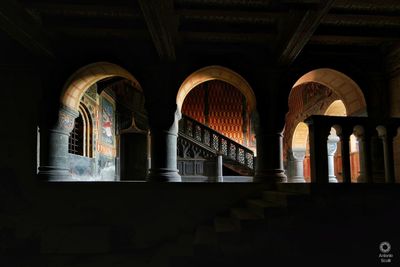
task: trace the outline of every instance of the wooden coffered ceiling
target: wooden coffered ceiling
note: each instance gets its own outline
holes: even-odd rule
[[[179,51],[192,47],[207,46],[209,50],[214,46],[230,46],[235,45],[249,50],[263,48],[269,51],[280,65],[290,65],[306,45],[327,46],[377,47],[400,41],[400,0],[234,0],[115,0],[111,1],[101,0],[0,0],[0,29],[31,51],[46,57],[57,57],[57,48],[67,43],[93,44],[93,42],[121,42],[134,45],[141,44],[153,47],[161,60],[173,61],[179,56]]]

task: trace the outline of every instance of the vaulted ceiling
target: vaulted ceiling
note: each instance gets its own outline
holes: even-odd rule
[[[400,41],[400,0],[216,0],[59,0],[0,0],[0,29],[29,50],[46,57],[56,57],[67,47],[92,46],[96,43],[100,46],[113,46],[119,44],[125,48],[130,47],[133,53],[144,53],[137,48],[146,47],[148,53],[152,53],[161,60],[173,61],[184,51],[191,53],[204,52],[205,47],[209,52],[235,48],[245,50],[249,53],[262,50],[274,57],[276,62],[281,65],[291,64],[306,46],[327,47],[331,46],[362,47],[379,47]]]

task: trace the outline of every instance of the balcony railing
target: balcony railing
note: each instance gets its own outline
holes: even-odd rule
[[[397,131],[400,126],[400,119],[392,118],[378,123],[374,122],[368,117],[342,117],[313,115],[305,120],[309,127],[310,161],[311,159],[311,182],[328,183],[328,167],[327,144],[327,139],[332,128],[334,128],[341,141],[342,167],[343,182],[347,183],[351,183],[351,173],[349,151],[350,153],[349,143],[351,134],[354,134],[358,140],[360,157],[360,182],[377,182],[376,172],[378,173],[375,167],[379,165],[376,161],[383,161],[385,182],[390,183],[395,182],[394,169],[394,156],[393,141],[397,134]]]
[[[197,121],[187,116],[183,115],[182,114],[182,118],[179,122],[179,134],[196,142],[209,149],[210,150],[214,151],[215,155],[220,154],[226,159],[229,159],[242,165],[250,169],[254,170],[254,152],[248,148],[240,144],[216,131]]]

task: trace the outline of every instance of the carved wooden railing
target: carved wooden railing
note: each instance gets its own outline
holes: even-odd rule
[[[254,169],[254,152],[248,148],[240,144],[216,131],[197,121],[187,116],[183,115],[182,114],[182,118],[179,122],[179,135],[195,141],[203,146],[209,150],[214,151],[215,154],[221,154],[226,159],[228,159],[238,163],[250,169]]]

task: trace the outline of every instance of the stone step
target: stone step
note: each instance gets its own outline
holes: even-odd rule
[[[246,201],[247,206],[249,210],[260,216],[264,218],[267,218],[271,216],[280,215],[286,215],[288,210],[286,205],[281,204],[273,202],[265,201],[261,199],[251,199]]]
[[[231,217],[237,220],[241,230],[251,230],[262,229],[265,224],[265,221],[263,217],[257,214],[246,208],[231,208]]]
[[[217,235],[214,226],[210,225],[201,225],[196,228],[196,229],[193,247],[193,251],[194,255],[215,255],[219,252],[218,248]]]
[[[231,208],[231,216],[242,221],[259,220],[261,219],[261,217],[253,212],[245,208]]]
[[[309,183],[278,183],[277,185],[276,183],[277,190],[281,192],[285,192],[301,194],[310,194],[311,192],[311,184]]]
[[[305,194],[301,194],[288,192],[274,191],[264,191],[262,194],[262,198],[264,201],[271,202],[282,205],[290,206],[294,205],[294,206],[298,205],[303,204],[310,198],[310,196]]]
[[[214,226],[215,230],[217,233],[234,232],[239,231],[240,229],[237,223],[237,221],[230,217],[226,217],[218,216],[214,219]]]

